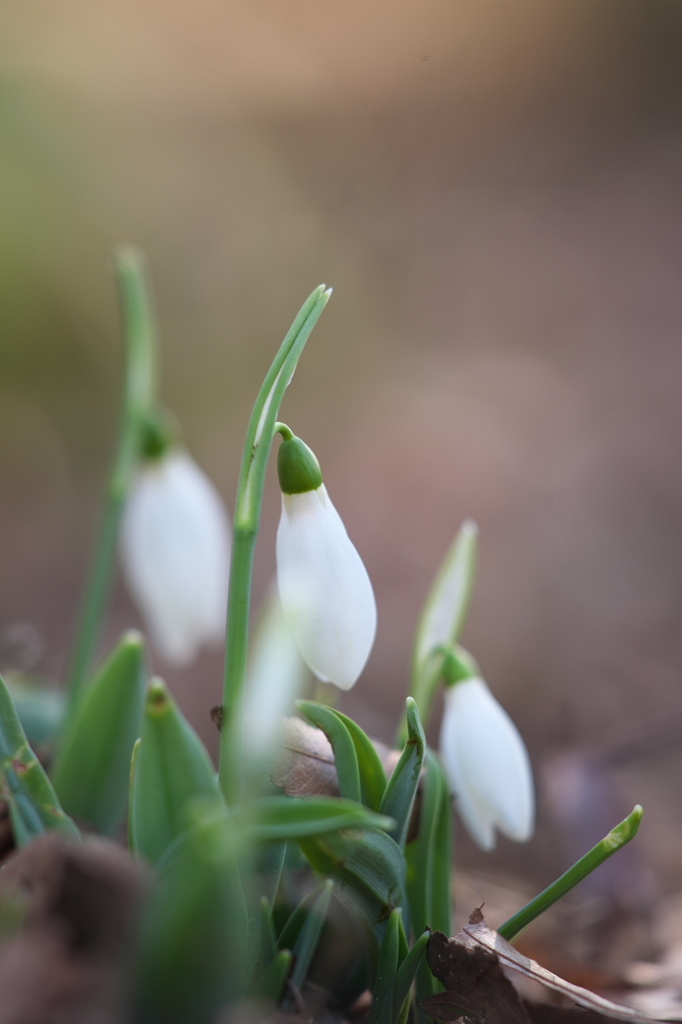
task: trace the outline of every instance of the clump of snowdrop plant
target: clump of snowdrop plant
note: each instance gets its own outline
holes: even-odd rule
[[[118,837],[125,815],[130,853],[148,864],[155,879],[143,911],[129,983],[131,1019],[160,1024],[207,1024],[237,1018],[246,1004],[249,1019],[270,1018],[276,1006],[306,1012],[307,995],[327,982],[315,972],[333,949],[337,1006],[344,1012],[364,990],[372,993],[368,1024],[424,1022],[423,1000],[439,990],[423,956],[431,928],[450,933],[451,793],[468,829],[484,850],[493,846],[496,829],[515,841],[528,841],[533,830],[533,786],[528,756],[516,728],[489,691],[473,659],[458,646],[474,583],[477,535],[473,522],[463,524],[437,575],[417,627],[404,721],[398,729],[398,759],[389,777],[377,749],[357,723],[324,702],[299,699],[295,744],[285,742],[286,768],[281,768],[281,721],[309,684],[302,666],[344,691],[360,680],[374,641],[377,610],[367,571],[327,493],[316,457],[276,416],[305,344],[331,293],[320,285],[304,303],[267,372],[247,428],[233,520],[222,700],[212,714],[221,731],[218,776],[203,744],[162,680],[151,673],[144,635],[130,630],[98,666],[93,667],[117,544],[125,577],[149,630],[153,649],[170,662],[186,663],[223,628],[230,549],[228,521],[214,487],[187,455],[166,441],[149,450],[149,424],[158,423],[154,324],[142,259],[128,248],[115,256],[126,345],[123,415],[70,666],[63,715],[56,732],[50,704],[52,754],[49,776],[28,746],[35,729],[35,699],[22,725],[23,704],[0,682],[0,779],[17,847],[55,829],[74,842],[81,836],[76,820]],[[277,574],[281,608],[271,603],[249,650],[251,574],[271,446],[278,432],[282,515],[277,536]],[[508,939],[636,832],[635,811],[617,833],[498,929]],[[428,747],[423,731],[435,696],[445,686],[440,753]],[[353,942],[344,946],[338,921],[352,922]]]

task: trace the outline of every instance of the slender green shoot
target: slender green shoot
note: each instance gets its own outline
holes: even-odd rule
[[[285,390],[290,381],[303,348],[331,293],[321,284],[304,303],[270,367],[253,408],[247,431],[237,491],[227,619],[225,668],[219,775],[220,786],[228,803],[233,804],[239,797],[241,772],[240,729],[240,712],[245,680],[253,555],[259,523],[266,469],[279,407]]]
[[[155,333],[151,299],[142,255],[132,247],[122,247],[114,253],[114,267],[118,285],[125,347],[125,374],[122,411],[115,455],[106,488],[104,508],[87,581],[68,673],[67,706],[63,729],[68,731],[78,698],[86,682],[109,591],[112,568],[121,516],[139,451],[142,426],[152,407],[155,390]]]
[[[637,834],[643,813],[642,806],[636,805],[630,815],[609,832],[604,838],[553,883],[510,918],[498,929],[498,933],[508,941],[512,940],[519,932],[631,840]]]

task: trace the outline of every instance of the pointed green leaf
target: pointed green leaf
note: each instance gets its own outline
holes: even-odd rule
[[[134,834],[134,817],[130,810],[132,806],[132,793],[138,756],[141,742],[139,737],[135,742],[131,757],[129,781],[129,802],[128,825],[128,843],[129,849],[133,850],[137,849],[137,843]]]
[[[417,940],[409,952],[402,961],[396,974],[394,996],[394,1008],[401,1008],[409,995],[411,986],[418,970],[424,960],[427,944],[431,933],[427,929]]]
[[[54,830],[72,838],[79,838],[79,832],[72,820],[66,815],[60,805],[56,794],[44,770],[29,745],[4,680],[0,676],[0,796],[7,801],[16,845],[22,846],[45,831]]]
[[[362,729],[352,720],[334,708],[334,714],[344,723],[350,734],[355,746],[359,769],[362,797],[362,802],[372,810],[378,812],[386,785],[386,775],[380,758],[372,742]]]
[[[216,1013],[231,1001],[246,996],[252,961],[247,916],[241,880],[240,863],[247,859],[249,849],[245,839],[215,797],[210,803],[192,804],[188,812],[190,827],[177,842],[146,907],[136,957],[136,997],[138,1018],[150,1024],[208,1024],[216,1019]]]
[[[285,983],[290,971],[293,958],[292,950],[284,949],[278,952],[269,963],[256,984],[254,993],[256,997],[271,1001],[276,1004],[280,1000]]]
[[[408,697],[406,703],[406,710],[408,734],[403,752],[385,790],[380,809],[381,813],[388,814],[396,820],[396,825],[392,831],[393,836],[400,847],[404,845],[415,796],[419,781],[426,746],[424,734],[416,704],[412,698]]]
[[[427,928],[450,934],[450,834],[451,824],[450,801],[447,784],[439,761],[434,752],[427,748],[425,756],[425,770],[422,777],[421,801],[419,815],[419,829],[417,838],[406,847],[405,854],[407,866],[407,885],[412,925],[417,933]]]
[[[291,979],[293,984],[300,989],[305,981],[310,965],[318,945],[326,919],[327,912],[334,885],[333,880],[327,880],[322,886],[320,891],[312,904],[294,945],[293,952],[295,959],[295,964]]]
[[[327,835],[298,841],[302,852],[313,869],[336,879],[339,883],[335,895],[362,916],[372,929],[386,921],[395,906],[404,906],[404,862],[400,848],[385,831],[370,829],[356,831],[333,832]]]
[[[261,798],[239,815],[253,842],[304,838],[348,828],[391,828],[394,823],[392,819],[369,811],[357,803],[345,799],[320,797],[310,798],[285,798],[277,796]]]
[[[372,810],[378,811],[386,785],[386,775],[377,751],[371,741],[360,727],[351,719],[337,710],[312,702],[298,702],[299,709],[307,717],[326,732],[323,726],[308,714],[308,710],[315,711],[320,708],[332,715],[343,725],[349,734],[354,746],[359,774],[361,801]],[[334,744],[330,733],[326,733],[333,748]],[[338,773],[338,762],[335,749],[335,757]],[[342,790],[342,795],[351,795]],[[341,778],[338,779],[341,787]]]
[[[146,680],[144,640],[140,633],[130,631],[123,636],[90,685],[81,693],[68,729],[62,737],[52,774],[55,789],[64,808],[71,814],[88,822],[105,834],[113,835],[120,823],[128,797],[131,755],[135,741],[140,732]]]
[[[64,716],[65,700],[63,692],[47,681],[37,677],[20,673],[8,673],[4,679],[29,743],[34,747],[52,740],[59,730]]]
[[[555,881],[503,924],[498,931],[507,941],[511,941],[521,930],[586,877],[606,860],[634,838],[639,828],[643,812],[641,805],[635,805],[632,812],[587,853]]]
[[[348,729],[343,721],[329,708],[322,704],[311,701],[297,701],[296,706],[300,713],[312,724],[324,732],[332,746],[341,796],[359,803],[361,799],[360,775],[355,745]]]
[[[399,943],[399,932],[402,928],[401,913],[400,907],[392,911],[387,924],[381,944],[374,984],[372,988],[373,997],[368,1018],[368,1024],[395,1024],[395,1017],[394,996],[396,976],[398,967]]]
[[[130,813],[131,817],[130,832],[136,850],[155,863],[170,845],[187,828],[186,807],[189,801],[200,795],[216,796],[216,784],[213,766],[203,744],[180,711],[161,680],[155,678],[150,685],[143,719],[141,741],[136,758],[132,784]]]
[[[300,901],[289,915],[277,938],[277,949],[293,949],[312,907],[322,892],[325,883],[322,883]]]
[[[259,904],[260,940],[260,958],[268,964],[276,954],[277,950],[277,939],[272,918],[272,912],[269,902],[266,897],[261,897]]]

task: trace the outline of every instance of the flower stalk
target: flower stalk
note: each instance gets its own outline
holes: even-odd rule
[[[150,290],[142,255],[133,247],[120,247],[114,254],[114,269],[118,287],[125,349],[125,370],[122,411],[115,454],[106,489],[104,508],[94,549],[68,672],[67,708],[63,726],[63,734],[67,733],[80,694],[86,681],[108,596],[120,522],[131,479],[136,463],[145,422],[153,406],[156,386],[155,328]]]
[[[303,304],[268,371],[253,408],[246,435],[235,505],[233,543],[227,615],[225,664],[219,771],[220,786],[228,804],[234,804],[239,797],[241,772],[241,705],[245,681],[253,556],[259,524],[266,469],[277,415],[284,392],[290,381],[302,351],[332,292],[321,284]]]

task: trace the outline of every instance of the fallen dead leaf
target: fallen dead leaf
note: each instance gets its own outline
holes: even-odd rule
[[[450,939],[438,931],[431,936],[427,949],[427,960],[434,976],[447,988],[445,992],[428,998],[421,1004],[426,1013],[440,1020],[470,1022],[474,1024],[567,1024],[573,1021],[583,1024],[601,1024],[605,1021],[616,1020],[639,1024],[650,1024],[653,1019],[627,1007],[621,1006],[559,977],[523,955],[496,932],[487,926],[480,911],[476,909],[462,932]],[[532,1003],[521,998],[503,972],[502,967],[516,971],[577,1004],[581,1009],[566,1008]]]

